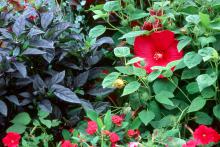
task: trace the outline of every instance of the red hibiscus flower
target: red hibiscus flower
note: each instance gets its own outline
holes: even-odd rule
[[[61,147],[78,147],[78,145],[77,144],[73,144],[68,140],[64,140],[66,141],[62,141]]]
[[[168,63],[172,61],[181,59],[183,56],[183,52],[178,52],[177,47],[178,41],[175,39],[174,34],[174,33],[168,30],[163,30],[165,31],[160,31],[154,32],[149,35],[139,36],[135,38],[134,47],[134,52],[135,56],[140,57],[145,59],[146,64],[145,69],[148,72],[146,73],[151,73],[152,71],[151,67],[156,66],[163,66],[165,67]],[[136,64],[136,66],[140,67],[140,65]]]
[[[118,126],[121,126],[121,124],[123,120],[123,118],[121,116],[115,115],[113,116],[112,117],[112,122]]]
[[[118,135],[114,132],[111,132],[109,136],[111,144],[112,143],[113,144],[117,143],[120,139]]]
[[[187,144],[183,144],[182,147],[196,147],[197,143],[195,140],[189,140],[189,141],[185,143]]]
[[[8,132],[6,136],[2,139],[3,144],[5,145],[3,146],[10,147],[18,147],[21,137],[20,134],[13,132]]]
[[[208,144],[212,142],[216,143],[220,141],[220,136],[213,128],[205,126],[206,125],[200,125],[194,132],[193,134],[194,138],[197,142],[199,144],[204,145]]]
[[[97,123],[94,121],[88,121],[88,125],[86,131],[89,135],[92,135],[97,132],[98,128]]]

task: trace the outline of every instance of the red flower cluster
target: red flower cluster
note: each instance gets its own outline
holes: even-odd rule
[[[6,136],[2,139],[3,144],[5,145],[3,146],[10,147],[18,147],[21,137],[20,134],[13,132],[8,132]]]
[[[36,20],[38,17],[38,15],[32,15],[27,18],[31,21],[32,21]]]
[[[123,117],[118,115],[114,115],[113,117],[112,115],[112,122],[118,126],[121,126],[122,120],[123,122]]]
[[[216,132],[213,128],[205,126],[206,125],[200,125],[194,132],[193,134],[194,140],[191,140],[187,142],[187,143],[182,146],[183,147],[196,147],[196,145],[206,145],[213,142],[214,143],[218,143],[220,140],[220,134],[217,133],[219,132]]]
[[[78,147],[78,145],[77,144],[73,144],[68,140],[66,140],[62,142],[61,147]]]
[[[97,123],[94,121],[88,121],[88,125],[86,131],[89,135],[92,135],[97,132],[98,128]]]
[[[152,71],[151,67],[156,66],[164,66],[164,67],[170,62],[181,59],[183,56],[183,52],[178,52],[177,47],[178,41],[175,39],[174,34],[174,33],[168,30],[163,30],[165,31],[160,31],[154,32],[149,35],[139,36],[135,38],[134,47],[134,52],[135,56],[140,57],[145,59],[146,64],[145,69],[148,72],[146,73],[151,73]],[[138,64],[135,64],[135,66],[140,67],[142,67]]]
[[[115,132],[111,132],[109,135],[110,140],[111,144],[112,147],[115,147],[115,145],[120,139],[120,138]]]
[[[150,16],[152,16],[154,18],[153,21],[150,21],[144,22],[144,24],[142,28],[144,30],[152,31],[150,30],[155,29],[156,29],[156,30],[163,27],[161,21],[161,19],[157,18],[157,16],[161,16],[163,15],[163,11],[162,10],[156,11],[152,9],[149,10]]]
[[[130,137],[138,138],[140,134],[140,131],[136,129],[137,130],[128,130],[127,133],[128,137],[129,137],[132,138]]]

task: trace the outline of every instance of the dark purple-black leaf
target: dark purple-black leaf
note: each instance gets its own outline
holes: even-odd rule
[[[80,87],[84,85],[87,81],[89,73],[89,71],[85,71],[87,72],[84,72],[80,74],[74,78],[74,86],[76,87]]]
[[[19,72],[24,78],[27,77],[27,70],[25,65],[23,64],[25,63],[14,62],[14,64],[16,68]]]
[[[8,111],[7,106],[8,105],[4,104],[6,103],[1,100],[0,101],[0,113],[5,116],[7,116]]]
[[[41,55],[47,53],[43,51],[35,48],[29,48],[27,49],[21,54],[26,55]]]
[[[109,44],[110,45],[114,44],[114,42],[112,38],[110,37],[103,37],[99,39],[98,39],[94,45],[93,44],[92,49],[94,49],[101,46],[101,45],[105,44]]]
[[[52,106],[50,101],[46,99],[44,100],[43,100],[39,103],[39,107],[44,111],[51,113],[52,111]]]
[[[112,88],[103,88],[102,86],[98,86],[88,91],[87,94],[94,96],[103,96],[111,93],[115,90]]]
[[[68,102],[80,104],[81,102],[76,94],[73,92],[68,88],[64,87],[65,86],[54,84],[56,85],[53,85],[51,89],[56,96],[62,100]]]
[[[8,96],[6,96],[6,100],[7,99],[11,102],[18,106],[20,106],[20,103],[17,97],[18,96],[12,95]]]
[[[50,62],[54,59],[55,55],[55,50],[52,48],[48,48],[44,50],[46,51],[45,52],[47,53],[43,54],[43,58],[49,63],[52,63]]]
[[[65,71],[61,71],[63,72],[60,72],[54,75],[51,79],[50,84],[51,86],[55,84],[57,84],[63,81],[65,76]]]
[[[44,12],[46,13],[42,13],[40,14],[41,18],[41,26],[45,29],[50,25],[54,17],[54,16],[53,12]]]
[[[25,28],[26,21],[24,17],[22,16],[21,16],[17,18],[12,28],[13,32],[15,33],[17,37],[19,36],[24,32]]]
[[[39,29],[35,28],[31,28],[30,32],[28,33],[28,37],[33,38],[31,37],[38,35],[46,33],[45,32]]]
[[[51,49],[52,48],[53,50],[54,46],[54,42],[53,41],[49,41],[44,39],[41,39],[37,40],[31,40],[30,42],[30,46],[38,48],[44,48],[45,49],[50,48]]]

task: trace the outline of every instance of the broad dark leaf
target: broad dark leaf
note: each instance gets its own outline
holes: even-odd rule
[[[8,96],[5,97],[11,102],[18,106],[20,106],[20,103],[17,97],[18,96],[12,95]]]
[[[107,109],[110,105],[108,102],[98,102],[93,105],[93,106],[95,110],[98,114],[101,113]]]
[[[103,55],[102,51],[97,52],[96,54],[89,57],[88,57],[86,61],[89,66],[95,65],[96,64],[102,59]]]
[[[41,13],[40,17],[41,15],[41,26],[45,29],[50,25],[52,21],[54,16],[53,12],[44,12],[46,13]]]
[[[93,111],[93,107],[91,103],[87,100],[81,99],[81,103],[84,109],[87,110],[91,110],[92,109]]]
[[[9,33],[8,33],[7,29],[4,29],[0,28],[0,32],[2,35],[4,37],[11,40],[13,39],[12,35]]]
[[[38,74],[34,76],[33,81],[33,88],[36,90],[43,89],[47,87],[46,85],[40,76]]]
[[[43,58],[49,63],[52,63],[50,62],[54,59],[55,55],[55,50],[52,48],[48,48],[45,50],[46,54],[43,54]]]
[[[70,27],[71,27],[71,24],[67,22],[62,22],[58,23],[54,28],[51,28],[47,34],[47,36],[48,38],[53,40],[54,39],[58,37],[61,33]]]
[[[114,42],[112,38],[110,37],[103,37],[99,39],[98,39],[94,45],[93,44],[92,49],[94,49],[104,44],[110,44],[110,45],[114,44]]]
[[[53,85],[51,89],[52,89],[53,93],[59,98],[62,100],[69,102],[74,103],[80,104],[81,102],[76,94],[70,90],[71,89],[65,87],[61,85]]]
[[[8,111],[7,106],[8,105],[4,104],[6,103],[1,100],[0,101],[0,113],[5,116],[7,116]]]
[[[27,49],[21,54],[26,55],[41,55],[47,53],[43,51],[35,48],[29,48]]]
[[[95,87],[95,88],[88,91],[87,94],[94,96],[103,96],[111,93],[115,90],[112,88],[103,88],[102,86],[99,86]]]
[[[14,64],[16,68],[19,72],[24,78],[27,77],[27,70],[25,65],[23,64],[25,63],[14,62]]]
[[[54,48],[54,42],[43,39],[38,39],[40,40],[31,40],[30,42],[30,46],[38,48],[44,48],[45,49],[49,48],[51,48],[49,49]]]
[[[31,28],[30,32],[28,33],[28,37],[33,38],[31,37],[38,35],[46,33],[45,32],[37,28]]]
[[[63,81],[65,76],[65,71],[61,71],[63,72],[60,72],[54,75],[51,79],[50,84],[51,86],[55,84],[57,84]]]
[[[84,85],[87,81],[89,73],[89,71],[85,71],[87,72],[84,72],[80,74],[74,78],[74,86],[76,87],[80,87]]]
[[[24,17],[22,16],[21,16],[17,18],[12,28],[13,32],[17,35],[15,36],[19,36],[24,32],[25,28],[25,25],[26,21]]]
[[[52,106],[50,101],[46,99],[44,100],[43,100],[39,103],[39,107],[44,111],[51,113],[52,111]]]

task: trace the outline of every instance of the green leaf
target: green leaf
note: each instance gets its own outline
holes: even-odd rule
[[[220,19],[219,18],[215,20],[210,23],[209,28],[211,28],[211,29],[220,31]]]
[[[214,36],[211,36],[207,37],[199,37],[198,40],[203,48],[204,46],[209,45],[209,43],[213,43],[216,42],[216,38]]]
[[[198,54],[196,52],[192,51],[193,52],[190,52],[186,54],[185,54],[184,58],[184,62],[187,67],[191,69],[192,68],[198,65],[202,61],[202,57]]]
[[[91,110],[88,110],[86,111],[87,117],[94,121],[97,121],[98,117],[98,115],[95,111],[90,109]]]
[[[130,22],[131,21],[143,18],[149,15],[149,14],[146,13],[142,11],[135,13],[131,13],[129,17]]]
[[[166,127],[173,126],[176,122],[177,121],[175,117],[172,115],[168,115],[164,117],[160,120],[158,121],[151,121],[150,124],[154,127],[152,128],[158,129]]]
[[[213,113],[217,119],[218,118],[220,121],[220,104],[219,104],[213,107]]]
[[[121,9],[121,7],[119,1],[109,1],[105,3],[103,7],[104,10],[108,12],[115,11],[117,11]]]
[[[50,129],[52,127],[52,123],[51,120],[47,120],[42,118],[39,118],[40,122],[46,126],[46,127]]]
[[[62,136],[64,140],[70,140],[71,136],[71,134],[68,130],[64,129],[62,131]]]
[[[139,117],[136,117],[132,122],[130,126],[130,129],[138,129],[142,123],[142,122]]]
[[[155,93],[155,94],[159,94],[161,91],[168,91],[172,93],[175,91],[176,87],[177,84],[178,86],[178,80],[175,76],[173,79],[173,80],[175,84],[174,84],[168,80],[166,79],[158,79],[154,81],[153,85],[153,89]]]
[[[112,87],[113,82],[120,76],[120,73],[117,72],[113,72],[111,73],[105,77],[102,83],[103,88]]]
[[[116,70],[123,74],[132,75],[133,75],[134,71],[133,72],[133,67],[131,66],[119,66],[115,67]]]
[[[201,49],[198,51],[198,53],[201,57],[202,56],[204,62],[210,60],[212,58],[215,51],[215,49],[210,47],[206,47]]]
[[[186,21],[190,23],[197,24],[200,22],[200,17],[197,15],[189,15],[186,17]]]
[[[184,39],[180,40],[178,43],[177,47],[179,52],[185,47],[192,41],[192,38],[188,37],[184,37]]]
[[[116,57],[126,57],[130,55],[130,49],[127,47],[117,47],[114,49],[114,53]]]
[[[96,26],[90,30],[89,35],[90,38],[96,38],[101,35],[106,31],[106,27],[102,25],[98,25]]]
[[[200,92],[205,88],[210,86],[214,84],[217,79],[216,75],[213,75],[211,76],[207,74],[201,74],[203,75],[199,75],[196,79],[197,82],[199,87]]]
[[[150,121],[151,122],[155,117],[155,115],[152,111],[148,111],[144,110],[142,111],[138,114],[138,115],[140,119],[145,125],[146,127]]]
[[[156,70],[152,72],[151,72],[148,76],[147,78],[149,82],[151,82],[158,78],[161,74],[162,71],[160,70]]]
[[[189,83],[186,87],[186,88],[189,94],[194,94],[199,92],[199,88],[197,82],[193,82]]]
[[[135,81],[134,81],[132,82],[131,82],[124,87],[126,88],[124,88],[122,96],[124,96],[132,93],[136,91],[140,88],[141,84],[139,82]]]
[[[174,106],[173,102],[168,98],[173,98],[174,97],[173,93],[172,93],[168,91],[162,91],[158,94],[156,94],[155,98],[159,103],[169,105]]]
[[[142,35],[144,35],[145,33],[145,35],[149,33],[149,31],[132,31],[134,32],[130,32],[125,34],[121,37],[118,39],[132,38]]]
[[[197,111],[201,109],[205,106],[206,102],[206,100],[200,96],[196,98],[192,101],[192,102],[189,107],[188,112],[189,113]]]
[[[204,14],[200,12],[199,14],[201,22],[203,26],[208,27],[210,23],[210,18],[208,14]]]
[[[181,79],[183,80],[184,79],[191,79],[197,77],[200,73],[200,69],[196,67],[195,67],[191,69],[189,69],[185,68],[182,73]]]
[[[106,130],[110,130],[112,125],[111,114],[111,110],[108,110],[104,118],[105,131]]]
[[[31,121],[31,119],[28,113],[24,112],[17,114],[11,122],[15,124],[24,125],[28,125]]]
[[[138,57],[136,57],[132,59],[127,62],[126,65],[128,65],[136,63],[144,60],[145,59]]]
[[[140,68],[133,66],[133,74],[139,77],[143,77],[146,76],[146,70],[142,68]]]
[[[26,126],[21,124],[15,124],[11,126],[5,131],[8,132],[18,132],[16,133],[21,134],[25,132],[26,128]]]
[[[195,115],[196,119],[195,122],[199,124],[210,125],[212,124],[213,118],[208,115],[207,113],[201,112],[196,112]]]

